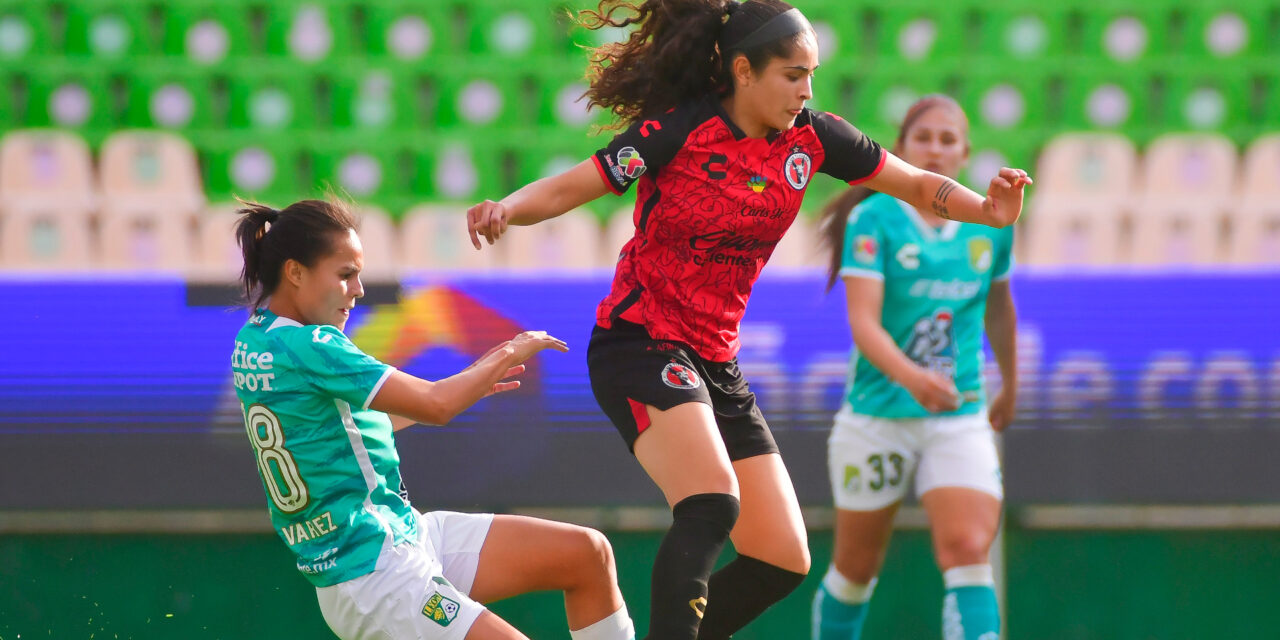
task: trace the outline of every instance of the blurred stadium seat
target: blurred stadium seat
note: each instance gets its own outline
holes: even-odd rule
[[[1154,140],[1145,155],[1133,230],[1135,263],[1148,265],[1169,264],[1206,264],[1221,260],[1221,231],[1234,196],[1237,177],[1237,157],[1235,148],[1229,140],[1217,134],[1170,134]]]
[[[1036,187],[1029,202],[1023,240],[1027,262],[1036,265],[1111,265],[1124,261],[1121,245],[1121,227],[1133,205],[1133,191],[1137,183],[1137,157],[1132,142],[1118,134],[1093,133],[1064,135],[1053,139],[1046,147],[1035,170]]]
[[[496,267],[497,254],[502,245],[486,246],[480,251],[475,250],[467,239],[467,205],[419,205],[409,210],[402,219],[399,234],[401,246],[402,266],[406,271],[422,270],[443,271],[487,271]]]
[[[364,269],[361,276],[363,280],[386,282],[395,281],[399,274],[399,252],[398,231],[394,222],[389,214],[380,208],[366,205],[358,205],[354,212],[357,218],[358,230],[364,254]]]
[[[1243,164],[1240,198],[1231,215],[1231,240],[1228,252],[1229,260],[1233,263],[1280,266],[1280,134],[1271,134],[1255,141],[1248,149]]]
[[[85,268],[92,266],[95,258],[90,227],[90,218],[96,202],[90,152],[84,141],[74,134],[51,130],[12,131],[0,139],[0,261],[8,268],[45,268],[52,269]]]
[[[194,261],[194,218],[206,203],[194,150],[188,142],[177,135],[152,131],[121,131],[110,136],[103,144],[99,164],[102,265],[109,268],[184,270]]]
[[[603,231],[596,217],[586,209],[576,209],[533,226],[510,227],[502,242],[504,246],[503,265],[509,269],[530,269],[545,270],[568,269],[590,269],[614,263],[605,259],[605,251],[602,247]]]

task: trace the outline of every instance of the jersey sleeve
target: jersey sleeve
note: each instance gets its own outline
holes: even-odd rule
[[[307,326],[294,341],[293,350],[298,366],[304,369],[312,386],[324,393],[343,400],[362,409],[368,409],[370,403],[395,368],[364,353],[350,341],[348,337],[335,327],[327,325]]]
[[[644,174],[654,175],[675,156],[685,142],[692,127],[695,111],[693,104],[673,109],[655,118],[641,119],[619,134],[605,147],[594,154],[593,161],[604,183],[614,193],[620,195]]]
[[[886,153],[881,146],[850,123],[836,115],[824,112],[814,112],[812,119],[814,130],[824,150],[824,159],[819,171],[846,182],[855,185],[875,177],[883,167],[886,160]]]
[[[992,276],[992,280],[1005,280],[1011,277],[1014,264],[1013,249],[1014,234],[1013,227],[1011,226],[996,231],[996,237]]]
[[[853,209],[846,226],[839,275],[843,277],[862,277],[883,280],[885,271],[885,259],[884,234],[879,222],[873,202],[865,201]]]

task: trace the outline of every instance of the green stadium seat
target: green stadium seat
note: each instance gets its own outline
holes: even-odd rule
[[[527,126],[536,121],[538,96],[534,72],[521,69],[511,65],[478,65],[463,69],[455,68],[443,69],[437,77],[438,95],[435,117],[437,125],[445,127]]]
[[[935,72],[922,68],[908,74],[894,71],[884,71],[852,77],[854,97],[852,112],[840,115],[848,119],[857,127],[886,146],[891,146],[908,108],[923,95],[934,93],[944,93],[955,96],[955,80],[950,74]]]
[[[1237,61],[1248,57],[1265,55],[1266,49],[1268,15],[1262,7],[1221,6],[1217,8],[1198,4],[1187,11],[1182,52],[1191,59],[1215,63],[1223,61]]]
[[[266,50],[269,55],[288,59],[305,64],[325,63],[351,55],[354,50],[351,18],[348,6],[341,2],[291,0],[272,4],[267,14],[266,29]]]
[[[1043,71],[1044,65],[1063,60],[1067,47],[1068,32],[1066,11],[1055,5],[1026,6],[1011,10],[1006,7],[990,7],[980,13],[980,27],[976,53],[992,64],[1008,65],[1034,63]]]
[[[974,72],[964,76],[959,101],[966,110],[973,125],[999,131],[1015,131],[1024,133],[1029,130],[1041,131],[1045,125],[1048,90],[1048,77],[1032,69],[1018,68],[1005,73]]]
[[[863,35],[864,25],[859,12],[845,3],[819,3],[812,6],[803,6],[802,10],[813,26],[818,39],[820,64],[823,68],[835,64],[846,64],[850,61],[865,59],[869,52]]]
[[[271,65],[245,69],[230,76],[229,126],[234,129],[250,129],[260,131],[281,131],[297,129],[304,130],[314,128],[317,123],[316,99],[311,75]]]
[[[307,146],[311,155],[315,178],[306,193],[317,196],[332,188],[360,203],[374,203],[385,206],[404,190],[397,185],[400,164],[395,147],[385,141],[356,139],[348,136],[335,136],[327,133],[310,136]]]
[[[32,127],[58,127],[79,130],[82,135],[92,138],[103,131],[120,125],[110,103],[109,81],[106,73],[91,65],[57,62],[31,67],[24,111],[26,116],[23,126]],[[95,132],[94,136],[88,135],[90,130]]]
[[[1122,65],[1144,65],[1168,53],[1170,11],[1166,8],[1160,8],[1140,3],[1130,8],[1110,3],[1084,12],[1081,55],[1084,61],[1099,60]]]
[[[440,60],[462,49],[454,41],[456,37],[452,12],[440,3],[400,1],[378,2],[370,4],[365,36],[371,56],[409,63],[435,59]]]
[[[193,129],[213,128],[222,124],[214,121],[212,110],[214,103],[213,77],[206,71],[182,63],[182,66],[167,64],[141,67],[128,75],[126,79],[129,99],[125,113],[125,125],[136,128]]]
[[[514,153],[503,148],[514,136],[514,132],[492,127],[483,138],[456,131],[441,131],[413,147],[414,178],[413,195],[420,199],[461,202],[472,202],[482,198],[497,199],[503,197],[519,186],[518,179],[509,167],[508,155]]]
[[[1256,119],[1251,117],[1249,100],[1251,88],[1249,76],[1243,74],[1231,73],[1224,69],[1216,72],[1186,73],[1171,72],[1166,90],[1166,98],[1164,106],[1164,124],[1171,130],[1216,131],[1241,140],[1252,139],[1258,132]]]
[[[239,133],[220,131],[192,136],[201,164],[205,189],[212,199],[229,199],[234,196],[265,202],[286,204],[295,200],[310,187],[309,182],[305,186],[300,179],[301,170],[310,160],[297,143],[296,134],[283,133],[268,136],[257,132]]]
[[[148,14],[149,4],[119,1],[72,2],[67,6],[65,51],[68,55],[89,57],[102,61],[128,61],[135,56],[157,54],[161,49],[149,26]]]
[[[421,127],[427,124],[418,119],[422,111],[414,101],[418,94],[417,76],[406,73],[395,73],[387,68],[369,67],[351,68],[332,73],[322,73],[331,83],[333,127],[372,130],[388,130]]]
[[[162,51],[167,57],[181,57],[199,66],[212,66],[223,65],[232,60],[255,54],[249,38],[252,28],[248,7],[242,2],[210,2],[206,0],[190,0],[186,2],[174,2],[168,6],[165,15]]]
[[[994,129],[975,128],[970,131],[971,150],[969,162],[962,171],[960,177],[962,182],[979,193],[985,193],[992,178],[996,176],[1001,167],[1022,168],[1034,176],[1034,163],[1044,139],[1035,136],[1019,135],[1010,135],[1009,131]]]
[[[532,55],[563,54],[572,50],[568,26],[562,9],[551,3],[531,3],[520,0],[474,0],[464,5],[468,37],[468,51],[474,54],[509,59],[521,58]]]
[[[957,63],[959,57],[966,53],[966,43],[970,40],[963,12],[956,5],[930,2],[899,2],[877,7],[874,12],[876,45],[874,55],[886,62],[928,65],[944,64],[950,66]]]
[[[1146,140],[1153,121],[1157,119],[1150,97],[1150,76],[1145,72],[1129,68],[1101,64],[1094,67],[1078,67],[1064,78],[1063,105],[1061,127],[1069,131],[1107,131],[1127,133],[1139,140]]]
[[[539,66],[531,76],[537,87],[539,95],[537,125],[562,128],[566,135],[576,135],[580,132],[585,133],[593,125],[605,125],[612,121],[611,114],[600,108],[587,110],[588,98],[583,95],[590,87],[584,75],[585,65],[569,61],[549,62]]]
[[[6,65],[35,56],[55,54],[54,45],[53,30],[49,14],[49,7],[43,3],[4,0],[0,5],[0,65]]]

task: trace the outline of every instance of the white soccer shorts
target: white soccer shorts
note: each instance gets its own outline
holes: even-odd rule
[[[935,488],[946,487],[971,488],[1003,499],[1001,472],[992,429],[985,411],[971,415],[929,417],[916,419],[889,419],[851,413],[846,405],[836,416],[828,442],[828,464],[835,505],[841,509],[857,511],[877,510],[903,500],[913,475],[917,498]]]
[[[418,515],[419,536],[417,545],[403,544],[383,550],[374,572],[333,586],[316,588],[320,609],[333,632],[343,640],[399,640],[403,639],[462,640],[486,607],[468,597],[476,576],[480,552],[493,519],[493,514],[472,514],[438,511]]]

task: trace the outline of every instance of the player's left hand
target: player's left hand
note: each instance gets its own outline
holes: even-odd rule
[[[1023,207],[1024,189],[1026,185],[1033,184],[1032,180],[1024,170],[1005,167],[991,180],[983,206],[990,219],[1006,221],[1006,226],[1016,221],[1020,215]]]
[[[992,400],[988,409],[988,417],[993,430],[997,432],[1003,432],[1014,420],[1016,413],[1016,393],[1007,393],[1003,388]]]
[[[496,383],[486,395],[486,397],[499,393],[514,390],[519,388],[521,383],[517,380],[506,380],[512,378],[524,372],[527,366],[522,364],[509,368],[503,377],[503,381]]]

